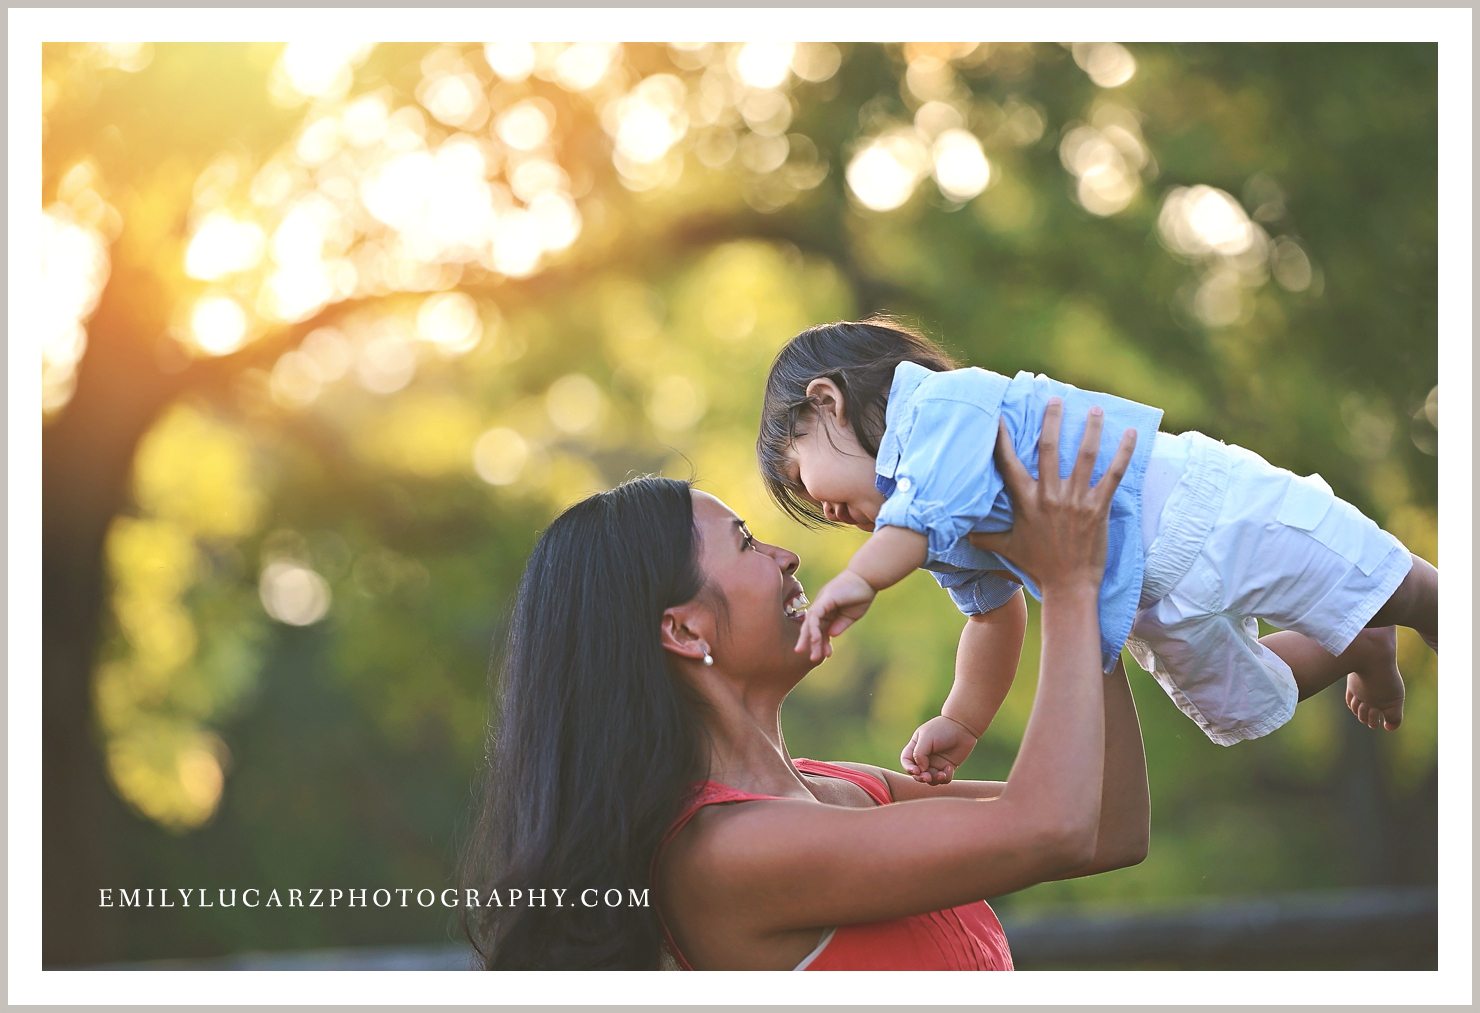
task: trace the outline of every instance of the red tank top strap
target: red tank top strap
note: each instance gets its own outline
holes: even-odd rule
[[[687,797],[679,814],[662,837],[654,854],[649,880],[655,882],[658,857],[676,834],[685,827],[700,810],[709,805],[777,798],[773,795],[748,792],[714,781],[706,781],[697,785],[692,793]],[[682,954],[668,929],[666,922],[659,913],[658,918],[668,950],[681,970],[693,970]]]
[[[777,798],[773,795],[748,792],[715,781],[706,781],[697,785],[685,802],[679,814],[662,837],[654,855],[651,879],[655,878],[658,857],[673,837],[685,827],[700,810],[709,805]],[[886,805],[894,801],[882,779],[840,765],[803,758],[794,758],[793,765],[802,772],[845,779],[861,787],[877,805]],[[692,970],[676,944],[660,914],[659,921],[668,949],[681,969]]]
[[[881,778],[847,767],[827,762],[801,758],[794,758],[793,763],[796,768],[804,772],[848,780],[862,788],[879,805],[887,805],[893,802],[892,795],[887,785]]]

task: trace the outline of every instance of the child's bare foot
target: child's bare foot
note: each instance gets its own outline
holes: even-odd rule
[[[1356,670],[1348,674],[1345,698],[1348,708],[1360,722],[1375,730],[1380,726],[1389,731],[1395,730],[1402,722],[1405,691],[1404,683],[1396,662],[1396,627],[1364,628],[1344,654],[1351,656]]]

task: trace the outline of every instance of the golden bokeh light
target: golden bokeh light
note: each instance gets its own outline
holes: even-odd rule
[[[433,295],[424,300],[416,315],[416,330],[419,337],[449,356],[463,355],[477,347],[483,336],[483,325],[476,302],[469,296],[460,292],[448,292]]]
[[[70,398],[75,385],[76,369],[87,347],[85,323],[95,309],[110,272],[110,261],[104,237],[95,229],[76,222],[67,206],[55,205],[43,211],[41,235],[41,280],[43,297],[39,302],[39,336],[42,354],[43,410],[50,412],[62,408]]]
[[[594,430],[601,421],[605,413],[605,396],[596,383],[589,377],[577,372],[560,378],[551,385],[546,394],[546,406],[551,423],[558,429],[566,433],[581,434]]]
[[[1166,245],[1175,252],[1188,257],[1203,257],[1215,255],[1232,256],[1247,252],[1258,240],[1261,233],[1235,198],[1223,191],[1206,185],[1196,185],[1191,187],[1175,187],[1166,194],[1158,220],[1159,231]]]
[[[646,403],[646,412],[653,425],[660,430],[679,432],[690,430],[702,419],[707,407],[707,399],[701,387],[690,377],[677,374],[670,374],[657,379],[654,383]]]
[[[1193,300],[1193,310],[1200,321],[1210,328],[1218,328],[1246,322],[1252,317],[1253,303],[1246,293],[1244,284],[1239,271],[1230,267],[1221,266],[1208,272],[1197,287]]]
[[[271,395],[276,402],[286,408],[295,409],[306,407],[317,399],[325,384],[325,378],[316,361],[313,357],[299,350],[292,350],[280,357],[272,369],[269,384]]]
[[[497,427],[488,430],[479,436],[473,447],[473,465],[478,476],[486,483],[497,486],[509,485],[519,480],[530,457],[529,445],[517,431],[506,427]]]
[[[1071,49],[1074,60],[1098,87],[1109,89],[1118,87],[1128,82],[1135,74],[1136,62],[1131,53],[1122,45],[1112,42],[1074,43]]]
[[[943,195],[955,201],[965,202],[980,194],[991,181],[991,168],[978,139],[966,130],[952,128],[944,131],[936,138],[932,147],[932,173]]]
[[[225,355],[238,350],[246,341],[249,324],[247,314],[236,300],[229,296],[218,294],[202,296],[195,304],[190,316],[190,336],[196,347],[210,355]]]
[[[533,151],[542,147],[550,138],[555,119],[554,107],[547,101],[538,98],[521,101],[511,106],[499,114],[495,121],[495,130],[501,140],[510,147],[520,151]]]
[[[510,188],[515,196],[527,203],[539,195],[554,191],[568,191],[570,187],[569,175],[558,164],[543,157],[522,158],[516,163],[511,163],[507,174]]]
[[[688,127],[688,119],[685,110],[686,89],[681,80],[671,74],[656,74],[644,79],[631,92],[606,107],[602,122],[614,139],[617,155],[639,164],[651,164],[661,159],[684,137]]]
[[[831,79],[841,66],[842,54],[838,46],[831,43],[797,43],[794,48],[791,60],[791,71],[799,78],[807,82],[818,83]]]
[[[249,435],[196,410],[176,406],[148,433],[135,458],[133,473],[133,494],[135,502],[152,517],[179,523],[205,536],[229,539],[243,537],[261,521],[264,494],[254,468]],[[179,467],[179,461],[190,461],[189,468]]]
[[[324,39],[310,41],[292,42],[285,46],[278,65],[280,86],[285,85],[289,95],[310,99],[339,97],[349,90],[353,77],[353,68],[367,57],[373,48],[372,44]],[[280,87],[279,96],[286,97]]]
[[[466,474],[469,450],[473,447],[486,421],[475,405],[466,399],[436,389],[414,388],[385,403],[383,410],[357,428],[354,438],[355,451],[367,462],[398,473],[426,478]]]
[[[894,131],[870,141],[849,162],[845,175],[850,191],[867,208],[877,211],[888,211],[902,206],[910,197],[918,184],[931,169],[930,152],[913,129]]]
[[[357,379],[365,390],[378,394],[392,394],[405,388],[415,376],[417,365],[416,351],[396,324],[391,323],[378,329],[361,346],[355,365]]]
[[[532,43],[520,41],[487,42],[484,47],[484,56],[491,70],[503,80],[515,83],[524,81],[533,73],[536,63],[536,53]]]
[[[543,235],[539,219],[529,210],[514,208],[498,216],[493,242],[491,264],[494,269],[510,277],[522,278],[535,274],[545,249]]]
[[[1066,132],[1060,144],[1060,161],[1077,179],[1076,197],[1081,205],[1094,214],[1106,216],[1125,210],[1140,190],[1142,170],[1147,166],[1149,156],[1140,137],[1139,126],[1134,117],[1117,106],[1103,105],[1096,109],[1090,124],[1076,124]]]
[[[564,47],[553,60],[550,77],[561,86],[571,92],[584,92],[594,88],[603,81],[617,64],[621,50],[621,43],[593,41],[576,43]]]
[[[213,816],[219,804],[224,781],[222,758],[226,755],[225,747],[215,735],[182,722],[163,718],[140,718],[109,741],[107,753],[108,772],[122,795],[132,806],[159,825],[177,832],[203,825]]]
[[[418,99],[438,121],[451,127],[470,130],[479,128],[486,120],[489,112],[482,83],[470,70],[454,73],[441,74],[424,79],[417,91]]]
[[[339,131],[346,141],[355,148],[367,148],[381,143],[386,136],[389,124],[389,109],[386,99],[378,94],[369,94],[358,98],[347,104],[339,116]]]
[[[212,281],[254,268],[262,260],[266,238],[261,226],[254,222],[240,219],[224,211],[216,211],[206,216],[197,227],[186,249],[185,269],[188,276],[201,280]]]
[[[741,44],[733,53],[733,68],[738,78],[748,87],[760,89],[771,89],[780,87],[789,79],[796,50],[795,44],[787,42],[765,41],[755,41]]]
[[[1280,286],[1291,292],[1305,292],[1311,287],[1314,276],[1312,264],[1304,249],[1295,241],[1288,237],[1279,237],[1273,241],[1270,252],[1273,277]]]
[[[303,563],[290,559],[274,559],[263,567],[259,580],[259,596],[265,610],[270,617],[287,625],[308,626],[320,621],[329,613],[332,597],[328,583],[320,574]]]

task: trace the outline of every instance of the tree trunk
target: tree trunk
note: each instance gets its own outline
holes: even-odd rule
[[[43,434],[42,514],[43,518],[43,756],[43,964],[48,967],[116,957],[122,948],[117,920],[105,918],[98,905],[100,887],[125,885],[117,879],[120,836],[134,821],[109,784],[93,705],[92,678],[104,623],[107,590],[104,545],[110,522],[126,505],[131,464],[139,442],[162,411],[180,392],[180,376],[161,371],[150,339],[163,334],[132,313],[155,287],[147,278],[120,277],[116,270],[90,326],[90,347],[80,366],[74,398]]]

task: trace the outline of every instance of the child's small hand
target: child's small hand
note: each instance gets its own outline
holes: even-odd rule
[[[808,609],[795,649],[799,653],[809,653],[813,662],[819,662],[830,653],[829,639],[842,633],[867,611],[878,592],[862,577],[850,570],[846,570],[822,588]]]
[[[956,770],[966,759],[978,741],[978,736],[959,722],[942,715],[928,720],[918,728],[901,754],[901,765],[906,772],[922,783],[936,785],[950,783]]]

